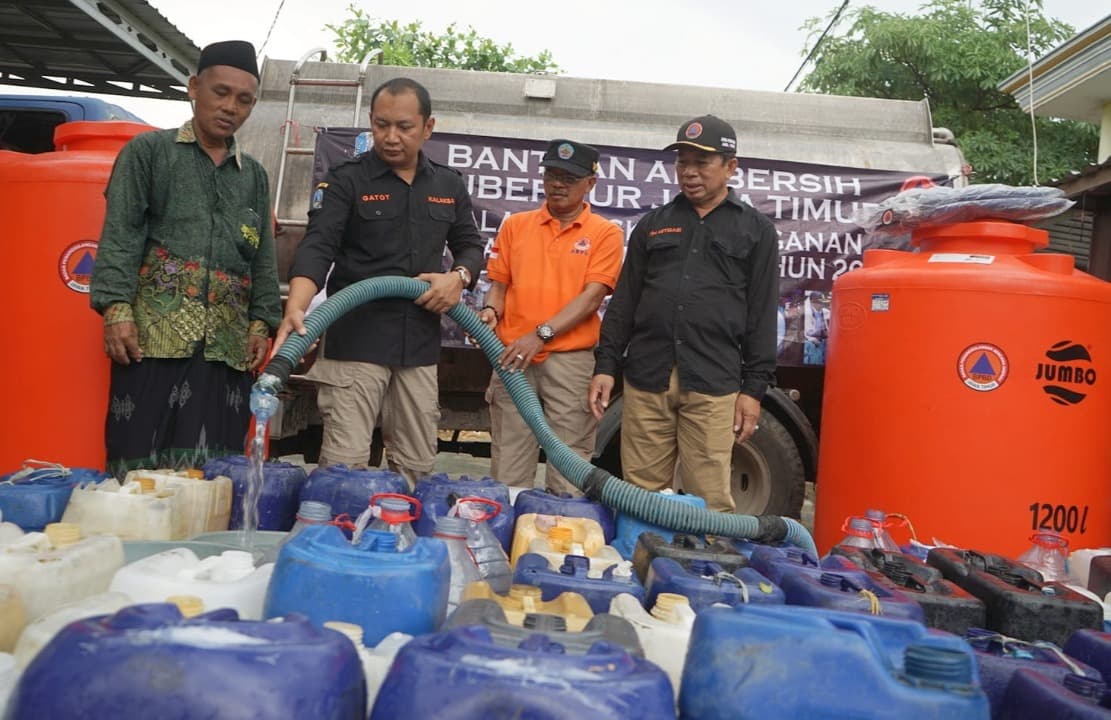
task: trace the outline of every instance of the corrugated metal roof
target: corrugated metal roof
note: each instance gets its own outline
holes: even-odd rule
[[[1078,170],[1071,170],[1065,178],[1055,178],[1046,184],[1050,186],[1062,188],[1066,193],[1070,193],[1074,186],[1079,185],[1078,181],[1082,181],[1090,178],[1106,170],[1111,169],[1111,157],[1100,163],[1090,163],[1084,167]]]
[[[26,1],[0,0],[0,84],[167,99],[186,99],[184,86],[199,57],[200,49],[145,0],[44,0]]]

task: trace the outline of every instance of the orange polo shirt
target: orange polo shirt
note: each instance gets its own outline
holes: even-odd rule
[[[497,334],[504,344],[535,331],[537,326],[549,320],[591,282],[602,283],[612,290],[616,284],[623,258],[624,244],[621,227],[594,213],[585,202],[581,214],[562,230],[545,205],[535,210],[514,214],[504,220],[490,253],[486,269],[488,278],[506,285],[504,314],[496,327]],[[534,362],[542,362],[550,352],[592,349],[598,342],[601,322],[596,312],[572,329],[560,333],[536,355]]]

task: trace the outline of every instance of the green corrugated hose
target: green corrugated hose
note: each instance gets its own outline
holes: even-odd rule
[[[571,482],[589,497],[645,522],[682,532],[772,542],[784,541],[817,554],[813,538],[803,525],[788,517],[725,514],[676,502],[628,483],[585,461],[559,439],[548,426],[538,399],[522,373],[508,371],[499,367],[496,361],[505,348],[497,336],[461,301],[446,314],[475,340],[499,375],[518,409],[554,466]],[[288,378],[293,368],[309,347],[331,323],[354,307],[370,301],[385,298],[415,299],[429,289],[429,284],[412,278],[389,276],[364,280],[347,287],[329,298],[305,318],[306,335],[291,335],[268,364],[252,389],[251,406],[259,420],[268,420],[277,405],[276,395]]]

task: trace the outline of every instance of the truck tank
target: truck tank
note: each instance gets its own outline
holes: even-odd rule
[[[790,242],[807,243],[800,214],[828,212],[841,188],[848,209],[854,191],[880,177],[894,193],[906,183],[922,180],[963,184],[964,160],[948,132],[933,129],[928,103],[922,102],[697,87],[570,77],[320,62],[318,50],[297,61],[267,59],[262,67],[259,102],[239,136],[244,148],[268,169],[277,201],[279,273],[285,281],[295,248],[303,235],[313,182],[314,152],[319,128],[368,127],[370,94],[383,81],[403,75],[422,83],[431,93],[437,135],[479,138],[488,146],[523,141],[542,143],[560,136],[600,146],[633,149],[660,149],[673,140],[676,129],[693,115],[709,112],[729,120],[738,133],[740,164],[772,168],[759,177],[778,183],[777,167],[792,172],[811,169],[818,175],[843,177],[844,188],[827,187],[827,197],[776,199],[756,186],[756,174],[737,177],[739,187],[752,180],[753,203],[776,221],[781,234],[781,254],[792,257],[781,268],[782,276],[791,276],[791,266],[818,267],[805,250],[794,254]],[[822,367],[798,367],[802,360],[781,359],[778,384],[790,391],[774,390],[766,402],[761,437],[737,448],[734,457],[734,493],[739,512],[799,512],[805,480],[814,480],[817,463],[816,426],[821,407]],[[441,429],[486,430],[489,426],[483,395],[491,372],[480,352],[445,345],[440,361]],[[619,475],[620,402],[615,402],[597,430],[596,462]],[[312,402],[284,408],[282,427],[271,431],[278,439],[295,433],[314,420]],[[863,248],[849,248],[844,255],[829,255],[830,274],[857,266]],[[794,291],[802,298],[811,290],[828,294],[833,278],[824,276]],[[491,240],[497,227],[480,226]],[[629,229],[637,215],[619,220]],[[536,206],[522,202],[515,210]]]

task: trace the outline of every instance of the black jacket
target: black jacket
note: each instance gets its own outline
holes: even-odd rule
[[[778,237],[771,220],[737,198],[731,188],[724,202],[701,219],[683,195],[643,216],[630,237],[622,272],[603,319],[600,342],[595,353],[595,372],[614,375],[623,370],[625,381],[646,392],[666,392],[672,367],[677,367],[681,389],[719,396],[739,391],[760,399],[774,380],[776,352],[776,317],[778,298]]]
[[[411,187],[372,151],[334,168],[316,192],[305,237],[298,247],[289,276],[306,276],[322,287],[333,260],[336,266],[326,282],[329,296],[364,278],[391,275],[412,277],[424,272],[441,272],[447,266],[463,265],[470,271],[473,285],[484,265],[484,243],[474,222],[471,200],[459,172],[429,160],[422,151]],[[325,356],[332,359],[361,361],[390,366],[424,366],[438,363],[440,347],[440,315],[422,309],[407,299],[382,299],[357,307],[333,323],[326,333]],[[448,264],[443,257],[446,245],[453,258]]]

